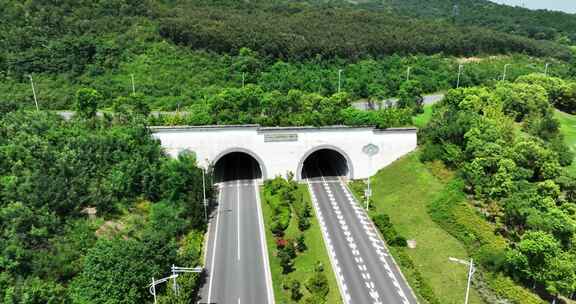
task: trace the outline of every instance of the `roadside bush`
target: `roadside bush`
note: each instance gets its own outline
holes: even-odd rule
[[[305,238],[304,234],[300,234],[297,239],[297,243],[296,248],[298,252],[304,252],[307,248],[305,240]]]
[[[282,268],[282,273],[285,274],[292,272],[294,269],[294,259],[290,253],[290,252],[284,249],[285,247],[278,250],[278,257],[280,261],[280,264]]]
[[[291,281],[290,288],[291,299],[292,299],[295,301],[299,301],[302,297],[303,295],[301,290],[301,286],[299,281],[293,280],[295,281]]]
[[[324,271],[323,265],[321,263],[317,263],[317,266],[315,267],[313,276],[308,279],[306,283],[306,287],[313,297],[318,299],[322,299],[322,303],[324,302],[329,291],[328,280],[326,275]]]
[[[398,234],[397,230],[393,226],[388,215],[384,214],[378,214],[374,216],[373,215],[372,219],[374,223],[382,234],[387,243],[391,246],[404,247],[407,245],[406,238]]]

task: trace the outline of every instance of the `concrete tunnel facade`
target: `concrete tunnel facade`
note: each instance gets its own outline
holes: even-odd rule
[[[328,127],[263,127],[256,125],[243,125],[241,126],[193,126],[151,127],[154,137],[160,141],[162,146],[169,155],[175,157],[184,151],[190,151],[195,154],[199,166],[207,168],[216,164],[221,160],[232,153],[249,155],[258,165],[260,170],[259,179],[269,179],[279,175],[284,176],[291,171],[298,180],[302,178],[308,160],[312,157],[332,157],[337,172],[349,179],[364,179],[406,154],[417,148],[417,130],[413,128],[394,128],[381,130],[367,127],[332,126]],[[378,147],[378,153],[371,157],[362,150],[368,144]]]

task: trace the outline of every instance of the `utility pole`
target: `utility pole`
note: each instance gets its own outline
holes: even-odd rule
[[[343,71],[344,70],[340,69],[338,71],[338,93],[340,93],[341,89],[341,76]]]
[[[33,94],[35,104],[37,112],[39,112],[39,107],[35,90],[35,88],[33,80],[32,75],[28,75],[30,80]]]
[[[132,94],[135,95],[135,83],[134,74],[129,74],[131,75],[132,89]]]
[[[410,79],[410,77],[411,67],[408,67],[407,70],[406,81],[409,81]]]
[[[453,262],[465,265],[469,267],[467,280],[467,284],[464,304],[468,304],[469,298],[469,293],[472,279],[474,272],[475,274],[476,269],[472,258],[468,261],[463,260],[451,257],[449,257],[449,260]]]
[[[505,64],[504,67],[502,79],[502,81],[505,81],[506,79],[507,71],[507,67],[511,65],[512,64]]]
[[[550,63],[546,63],[545,66],[545,76],[547,76]]]
[[[457,84],[456,88],[459,88],[460,84],[461,76],[463,70],[463,66],[464,65],[460,64],[459,63],[458,70]]]

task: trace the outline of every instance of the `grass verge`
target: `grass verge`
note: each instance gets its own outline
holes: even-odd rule
[[[267,201],[268,200],[265,191],[261,191],[262,203],[267,245],[269,253],[271,273],[276,303],[300,303],[291,299],[289,290],[283,289],[282,283],[287,279],[301,282],[303,295],[301,302],[310,295],[304,286],[306,281],[314,274],[315,265],[319,262],[323,264],[328,281],[329,292],[325,303],[338,304],[342,303],[340,296],[338,287],[323,240],[319,224],[315,216],[311,216],[311,225],[304,233],[307,250],[297,256],[294,262],[294,271],[288,274],[282,274],[282,268],[277,253],[276,244],[276,240],[271,231],[272,221],[272,211]],[[285,239],[296,239],[300,233],[295,215],[292,215],[289,225],[285,232]],[[298,190],[304,197],[307,203],[311,205],[310,196],[306,185],[298,185]]]
[[[556,111],[556,116],[560,123],[561,124],[560,129],[561,133],[564,135],[566,143],[572,150],[572,151],[576,152],[576,115],[571,115],[560,111]],[[571,173],[576,175],[576,158],[572,165],[568,169]]]
[[[424,105],[423,110],[424,108],[424,112],[412,118],[412,122],[415,127],[420,128],[424,127],[430,120],[432,116],[432,105],[430,104],[426,104],[428,105]]]
[[[371,209],[369,213],[372,218],[375,214],[383,213],[389,215],[392,223],[399,234],[410,240],[416,240],[416,248],[412,249],[396,247],[391,247],[391,252],[417,295],[421,303],[430,303],[421,296],[427,292],[421,289],[423,281],[430,288],[435,298],[441,303],[451,304],[463,302],[465,293],[467,273],[467,267],[448,261],[450,256],[463,259],[469,258],[465,246],[439,226],[428,214],[428,207],[442,191],[444,187],[443,183],[438,179],[419,161],[417,153],[412,153],[378,172],[372,179],[373,193],[373,200]],[[474,287],[471,291],[469,303],[484,303]],[[359,188],[357,185],[351,188]]]
[[[382,213],[387,214],[398,233],[408,239],[416,240],[418,246],[413,249],[391,247],[391,251],[417,294],[420,296],[429,294],[427,288],[431,288],[434,295],[432,299],[442,303],[460,303],[464,295],[466,280],[466,267],[447,261],[450,256],[462,259],[473,258],[480,263],[491,255],[495,255],[507,249],[506,239],[494,233],[494,227],[477,213],[467,200],[461,180],[457,178],[439,162],[422,164],[416,152],[406,156],[380,171],[373,179],[373,209],[369,212],[372,217]],[[507,303],[526,304],[537,304],[545,302],[501,273],[495,273],[481,267],[475,274],[471,294],[470,303],[497,303],[501,298],[508,299]],[[362,186],[356,182],[351,187],[359,193]],[[407,255],[409,259],[407,263],[403,263]],[[422,303],[432,302],[420,299]]]

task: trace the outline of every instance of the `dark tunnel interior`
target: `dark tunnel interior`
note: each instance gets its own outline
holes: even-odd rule
[[[221,157],[214,165],[214,177],[216,183],[238,180],[249,180],[262,178],[262,173],[259,163],[251,155],[241,152],[232,152]]]
[[[346,158],[339,152],[329,149],[321,149],[309,155],[304,162],[301,175],[302,179],[324,176],[347,176],[349,172],[348,164]]]

